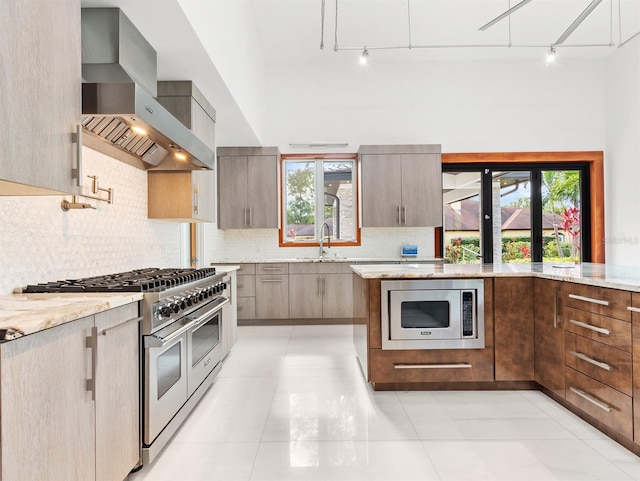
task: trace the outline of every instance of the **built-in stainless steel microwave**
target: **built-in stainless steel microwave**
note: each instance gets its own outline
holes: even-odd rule
[[[381,281],[381,292],[382,349],[439,349],[484,348],[484,281],[475,279],[436,279],[432,280],[415,280]]]

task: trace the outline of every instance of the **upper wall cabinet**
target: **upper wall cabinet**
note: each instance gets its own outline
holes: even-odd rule
[[[165,171],[161,170],[149,170],[148,175],[148,218],[181,222],[215,222],[215,172],[211,170]],[[215,110],[191,81],[159,81],[158,86],[158,101],[210,148],[215,150]]]
[[[278,228],[278,162],[279,156],[278,149],[274,147],[256,148],[249,147],[235,148],[218,148],[218,190],[219,196],[218,207],[218,228],[223,229],[271,228]]]
[[[362,177],[362,227],[422,227],[442,225],[442,188],[441,145],[405,145],[372,146],[364,145],[359,149]]]
[[[81,119],[81,57],[80,0],[61,0],[53,2],[38,0],[3,0],[0,9],[0,106],[0,195],[53,195],[63,193],[80,193],[73,172],[79,162],[77,145],[72,138]]]
[[[209,147],[215,151],[215,128],[216,114],[215,110],[192,81],[159,81],[157,84],[158,102],[162,105],[188,128],[201,140]]]
[[[206,170],[196,170],[192,171],[148,171],[148,218],[161,220],[183,222],[215,222],[215,180],[214,171]]]

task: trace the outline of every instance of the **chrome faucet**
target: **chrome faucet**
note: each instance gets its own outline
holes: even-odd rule
[[[323,248],[323,239],[324,241],[323,234],[326,226],[327,238],[327,248],[331,248],[331,244],[330,229],[329,225],[325,222],[324,222],[321,227],[320,233],[319,250],[319,257],[323,257],[325,253],[324,249]]]

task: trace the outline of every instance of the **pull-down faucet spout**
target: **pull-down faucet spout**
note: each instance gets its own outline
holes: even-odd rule
[[[329,225],[325,222],[324,222],[321,227],[320,233],[319,250],[319,255],[321,258],[324,256],[325,252],[323,248],[323,243],[324,239],[323,234],[326,226],[327,238],[327,248],[331,248],[331,244],[330,229]]]

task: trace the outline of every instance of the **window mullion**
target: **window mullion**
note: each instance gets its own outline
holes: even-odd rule
[[[321,234],[320,232],[324,219],[324,170],[323,161],[319,159],[315,159],[315,198],[316,202],[315,211],[315,225],[316,239],[319,243]]]

